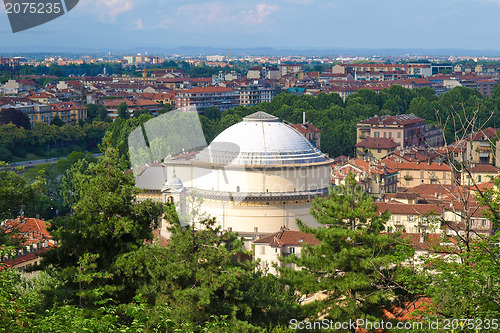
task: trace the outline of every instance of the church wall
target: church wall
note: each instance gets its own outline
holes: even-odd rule
[[[309,214],[310,208],[310,204],[285,205],[275,206],[270,205],[266,206],[257,205],[253,206],[235,205],[228,203],[222,203],[202,203],[202,210],[211,216],[215,218],[224,231],[231,227],[233,232],[267,234],[279,231],[282,226],[286,226],[289,230],[299,230],[296,221],[297,218],[309,225],[313,227],[319,226],[315,219]]]
[[[197,167],[179,165],[174,167],[176,176],[181,179],[184,185],[189,188],[196,188],[213,191],[228,192],[259,192],[264,193],[268,192],[273,193],[307,191],[330,187],[330,166],[305,166],[297,168],[267,169],[252,169],[241,167],[234,167],[223,169],[204,169]],[[169,166],[168,174],[169,178],[173,176],[173,167]]]

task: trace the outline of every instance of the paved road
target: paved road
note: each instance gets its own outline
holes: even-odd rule
[[[57,158],[43,159],[27,161],[10,163],[8,167],[29,167],[38,165],[43,164],[51,163],[52,164],[57,163],[57,161],[66,159],[66,157],[59,157]],[[98,158],[102,156],[102,153],[97,153],[93,154],[93,156]]]

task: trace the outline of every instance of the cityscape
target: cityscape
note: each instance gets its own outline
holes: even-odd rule
[[[359,0],[359,22],[332,46],[332,38],[324,41],[327,21],[309,23],[324,30],[313,36],[307,22],[315,12],[317,17],[353,9],[351,3],[283,0],[255,5],[218,1],[177,5],[171,17],[159,19],[174,3],[102,2],[65,0],[61,15],[41,17],[31,23],[18,23],[5,2],[10,26],[0,50],[0,332],[495,332],[500,329],[500,144],[500,52],[493,41],[499,37],[496,24],[470,19],[484,35],[465,48],[457,41],[470,33],[452,24],[442,3],[424,20],[429,27],[404,26],[394,15],[394,34],[414,33],[414,45],[392,39],[375,45],[362,38],[359,29],[374,23],[373,18],[362,19],[373,4]],[[498,1],[474,1],[474,5],[456,2],[455,15],[482,10],[486,18],[500,11]],[[284,19],[284,12],[296,21],[303,10],[303,30]],[[433,30],[436,40],[424,41],[441,18],[443,31]],[[81,37],[85,20],[96,41]],[[394,13],[407,12],[411,6],[405,1],[393,8]],[[312,38],[293,43],[288,33]],[[173,37],[160,37],[162,31],[177,32]],[[220,30],[224,23],[235,31]],[[62,26],[73,20],[67,32]]]

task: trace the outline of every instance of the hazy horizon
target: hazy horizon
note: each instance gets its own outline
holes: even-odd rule
[[[497,43],[500,36],[500,0],[449,0],[433,1],[383,0],[379,1],[359,0],[344,1],[336,0],[286,0],[264,1],[220,0],[211,1],[197,0],[120,0],[83,0],[69,13],[44,25],[16,34],[11,33],[5,9],[1,5],[0,34],[2,41],[0,49],[13,49],[39,45],[46,48],[76,48],[109,49],[195,47],[236,48],[323,49],[420,49],[492,50],[500,48]]]

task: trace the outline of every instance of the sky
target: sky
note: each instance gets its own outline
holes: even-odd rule
[[[104,49],[108,48],[123,49],[146,47],[171,48],[184,46],[234,48],[272,47],[278,49],[324,49],[347,48],[376,49],[388,48],[500,50],[500,0],[273,0],[216,0],[212,1],[194,0],[80,0],[79,4],[67,14],[39,27],[13,34],[3,7],[0,11],[0,49],[22,47],[41,46]]]

